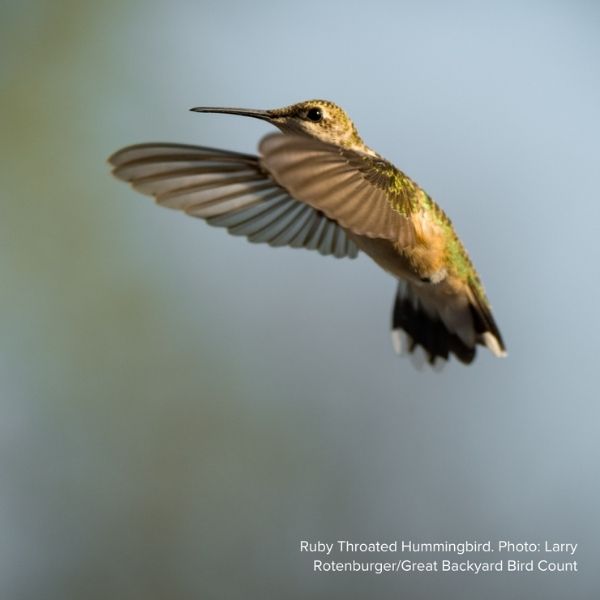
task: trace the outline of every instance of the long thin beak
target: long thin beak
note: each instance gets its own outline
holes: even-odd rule
[[[216,107],[196,107],[189,109],[194,112],[207,113],[220,113],[237,115],[251,117],[272,122],[272,117],[270,111],[249,109]]]

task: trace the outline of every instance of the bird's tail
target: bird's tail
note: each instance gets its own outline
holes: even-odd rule
[[[419,345],[425,350],[429,364],[434,365],[438,360],[446,361],[452,353],[463,363],[468,364],[474,360],[476,353],[476,345],[486,346],[497,356],[506,356],[505,347],[500,333],[489,308],[476,292],[470,289],[466,295],[451,297],[437,293],[429,286],[419,287],[400,281],[392,315],[392,340],[397,353],[413,353]]]

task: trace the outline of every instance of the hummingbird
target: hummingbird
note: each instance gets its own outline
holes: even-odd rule
[[[323,255],[355,258],[361,251],[399,282],[391,318],[392,343],[397,353],[412,353],[421,346],[431,366],[447,360],[452,355],[467,365],[474,360],[477,344],[486,347],[497,357],[507,356],[505,346],[478,274],[446,214],[418,184],[363,142],[352,120],[341,107],[327,100],[311,100],[272,110],[213,107],[191,108],[196,113],[221,113],[255,118],[268,122],[279,130],[263,137],[258,146],[258,156],[201,146],[166,143],[147,143],[124,147],[109,158],[114,175],[168,208],[177,209],[254,242],[316,250]]]

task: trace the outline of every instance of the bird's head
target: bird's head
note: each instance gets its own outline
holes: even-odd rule
[[[365,145],[359,135],[353,123],[344,110],[332,102],[324,100],[309,100],[281,108],[269,110],[261,110],[214,107],[201,107],[190,109],[196,112],[225,113],[252,117],[268,121],[285,133],[308,136],[324,142],[363,152],[372,153]]]

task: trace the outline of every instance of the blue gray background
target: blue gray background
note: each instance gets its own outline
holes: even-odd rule
[[[1,179],[0,258],[0,597],[5,598],[392,598],[597,598],[599,593],[598,300],[600,9],[595,2],[193,2],[179,1],[42,2],[4,2],[0,10],[0,175]],[[196,105],[278,106],[313,97],[329,98],[346,107],[367,142],[417,180],[450,214],[484,279],[510,352],[506,361],[482,352],[471,368],[451,364],[439,375],[394,356],[387,332],[395,283],[366,258],[339,261],[306,251],[257,246],[160,207],[110,177],[105,157],[125,144],[156,140],[196,143],[252,152],[268,125],[239,118],[188,113]],[[313,575],[299,540],[361,539],[577,541],[579,575],[409,576]]]

